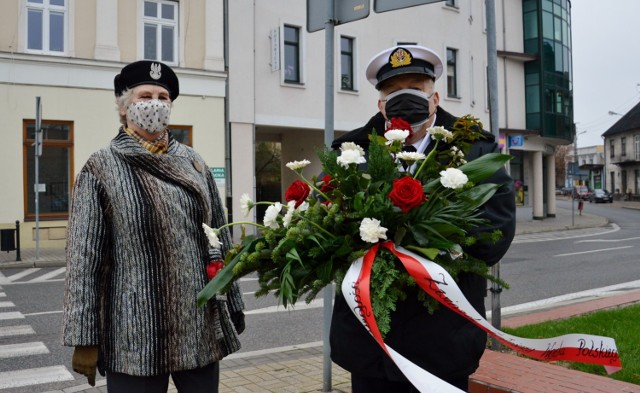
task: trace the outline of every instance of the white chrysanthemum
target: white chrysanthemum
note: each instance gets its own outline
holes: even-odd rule
[[[443,186],[447,188],[456,189],[463,187],[468,181],[468,177],[460,170],[455,168],[448,168],[444,171],[440,171],[440,181]]]
[[[306,160],[299,161],[295,161],[289,162],[285,165],[290,169],[295,171],[302,169],[310,164],[310,161]]]
[[[222,245],[218,237],[218,231],[208,226],[207,224],[203,223],[202,226],[211,246],[217,249],[220,249]]]
[[[411,152],[400,152],[395,156],[398,158],[407,161],[416,161],[425,159],[426,157],[423,153]]]
[[[337,163],[345,168],[348,168],[350,164],[361,164],[366,162],[366,160],[361,153],[357,150],[344,150],[341,154],[337,159]]]
[[[428,129],[427,128],[427,132],[431,135],[431,137],[437,140],[442,140],[445,142],[449,141],[448,140],[453,138],[453,133],[445,129],[444,127],[440,126],[436,126]]]
[[[248,215],[250,211],[255,205],[254,201],[250,198],[249,194],[245,193],[243,193],[240,199],[240,207],[244,215],[246,216]]]
[[[395,141],[399,141],[403,143],[406,139],[409,136],[410,132],[406,130],[394,129],[392,129],[385,132],[384,136],[387,140],[386,145],[390,145],[391,144]]]
[[[364,218],[361,223],[359,228],[360,232],[360,236],[363,241],[371,243],[377,243],[381,239],[387,239],[386,234],[387,228],[380,226],[380,221],[376,219],[368,218]]]
[[[358,151],[361,156],[362,156],[366,155],[364,149],[360,146],[353,142],[345,142],[341,144],[340,150],[344,152],[344,151],[351,150]]]
[[[307,210],[308,210],[309,206],[310,206],[308,202],[306,201],[305,201],[301,204],[300,204],[296,210],[303,212]]]
[[[273,229],[277,229],[280,227],[277,221],[277,218],[282,208],[282,204],[280,202],[276,202],[274,205],[270,205],[266,210],[263,221],[265,226],[269,227]]]

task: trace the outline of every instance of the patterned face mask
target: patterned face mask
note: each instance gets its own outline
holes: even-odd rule
[[[171,111],[171,105],[158,99],[152,99],[152,100],[133,102],[127,108],[127,116],[128,120],[148,132],[153,134],[161,132],[165,130],[169,124],[169,120]]]

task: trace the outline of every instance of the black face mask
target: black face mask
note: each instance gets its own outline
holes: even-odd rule
[[[389,94],[386,98],[385,110],[387,119],[396,118],[400,118],[411,124],[412,126],[424,123],[430,117],[429,108],[429,96],[424,92],[411,89],[402,89]]]

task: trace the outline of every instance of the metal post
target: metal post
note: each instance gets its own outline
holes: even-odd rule
[[[497,57],[496,34],[495,0],[486,0],[487,42],[487,71],[489,95],[490,125],[492,134],[499,139],[499,111],[497,73]],[[500,293],[502,289],[500,285],[494,282],[491,287],[492,312],[491,317],[493,327],[501,328],[501,314]],[[491,267],[491,274],[498,279],[500,278],[500,262]],[[491,345],[493,349],[498,349],[500,344],[497,340],[492,338]]]
[[[325,22],[325,119],[324,142],[327,147],[330,147],[334,137],[334,21],[334,0],[326,0],[327,4],[327,18]],[[332,285],[328,285],[323,291],[323,314],[324,318],[323,335],[323,392],[330,392],[332,389],[332,367],[331,363],[329,338],[332,313],[332,309],[333,289]]]
[[[571,188],[572,214],[572,226],[576,225],[575,224],[575,202],[574,193],[576,193],[575,187],[576,183],[575,179],[577,175],[577,135],[575,135],[574,138],[574,151],[573,166],[573,170],[574,174],[573,175]]]
[[[39,158],[42,153],[42,141],[43,143],[41,124],[41,100],[39,96],[36,99],[36,108],[35,131],[35,149],[34,153],[35,177],[34,185],[35,199],[35,239],[36,243],[35,254],[35,259],[33,263],[33,267],[36,267],[36,262],[39,258],[39,195],[40,191],[39,186]]]
[[[20,223],[17,219],[15,222],[16,226],[16,261],[21,261],[20,248]]]

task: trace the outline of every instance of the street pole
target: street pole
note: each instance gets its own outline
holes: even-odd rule
[[[489,97],[490,125],[491,132],[498,140],[499,136],[499,126],[497,70],[496,22],[495,17],[495,0],[486,0],[487,42],[487,65]],[[490,289],[491,293],[492,312],[491,319],[492,326],[499,329],[501,328],[501,314],[500,293],[502,289],[498,283],[493,281]],[[498,279],[500,278],[500,262],[491,267],[491,274]],[[492,338],[491,345],[494,350],[499,348],[500,344],[496,339]]]
[[[325,121],[324,140],[325,146],[330,147],[334,137],[334,26],[334,0],[326,0],[327,17],[325,23]],[[332,389],[332,367],[330,355],[330,345],[329,341],[332,312],[333,289],[332,285],[327,285],[323,291],[323,392],[330,392]]]

